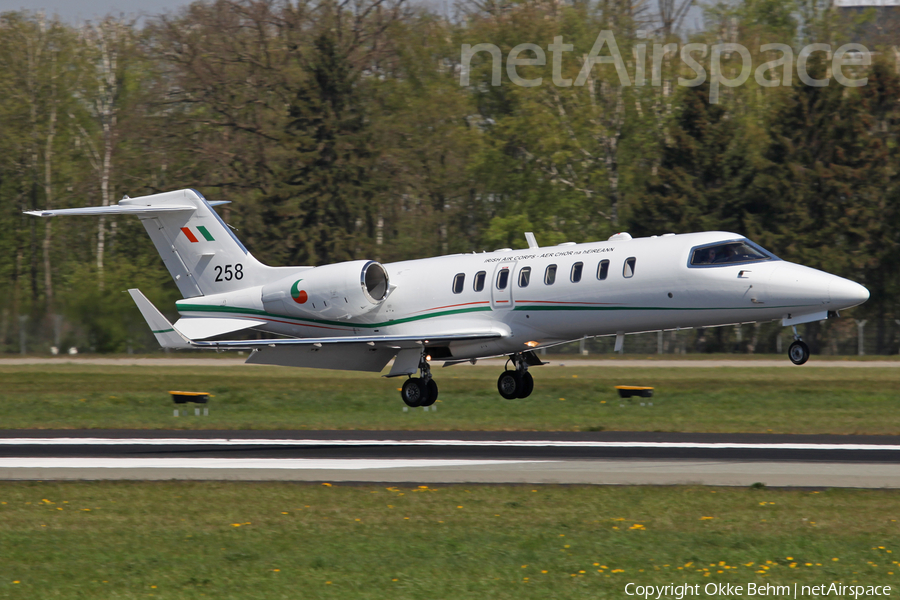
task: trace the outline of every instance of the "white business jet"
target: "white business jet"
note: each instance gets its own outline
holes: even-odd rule
[[[384,264],[368,259],[320,266],[268,267],[252,256],[212,207],[223,202],[209,202],[198,192],[190,189],[125,199],[112,206],[28,212],[36,216],[115,214],[139,217],[184,298],[176,303],[181,318],[173,325],[136,289],[128,290],[160,344],[167,348],[243,349],[252,351],[246,363],[379,372],[394,358],[388,377],[407,376],[400,395],[408,406],[429,406],[438,398],[438,388],[431,374],[430,361],[444,361],[444,366],[495,356],[508,356],[511,367],[500,375],[497,388],[504,398],[525,398],[535,386],[528,367],[543,364],[533,350],[592,336],[616,335],[616,350],[623,348],[624,334],[778,320],[793,328],[795,340],[788,351],[791,362],[805,364],[810,350],[797,334],[796,325],[822,320],[866,301],[870,293],[861,285],[827,273],[782,260],[739,234],[723,232],[672,234],[635,239],[622,232],[605,241],[542,247],[527,233],[528,249],[461,254]],[[258,340],[220,340],[210,339],[248,329],[267,332],[274,337]]]

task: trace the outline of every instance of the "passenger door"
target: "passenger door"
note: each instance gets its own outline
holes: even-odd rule
[[[509,260],[497,264],[491,283],[491,305],[494,310],[504,310],[513,308],[514,300],[512,294],[512,290],[514,283],[514,269],[516,262],[515,260]]]

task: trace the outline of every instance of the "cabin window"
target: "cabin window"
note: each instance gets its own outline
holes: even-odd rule
[[[711,266],[729,264],[736,264],[768,260],[772,258],[760,249],[755,247],[746,241],[735,241],[696,248],[691,253],[690,266]]]
[[[464,290],[465,274],[463,273],[459,273],[454,277],[452,289],[453,293],[459,294]]]
[[[519,275],[518,285],[523,288],[528,286],[530,281],[531,267],[525,267],[520,270]]]
[[[580,281],[582,277],[583,266],[583,262],[576,262],[572,267],[571,271],[570,278],[573,283],[576,283]]]
[[[609,264],[609,260],[605,259],[599,262],[597,273],[597,280],[604,280],[608,277]]]
[[[498,273],[497,282],[497,290],[503,290],[507,288],[509,277],[509,268],[504,268]]]
[[[474,278],[474,283],[473,287],[475,292],[479,292],[483,291],[485,285],[486,273],[485,271],[479,271]]]
[[[634,276],[635,266],[636,262],[636,258],[632,257],[626,259],[623,269],[623,278],[630,278]]]
[[[557,265],[555,264],[551,264],[546,268],[545,272],[544,283],[547,285],[551,285],[556,281]]]

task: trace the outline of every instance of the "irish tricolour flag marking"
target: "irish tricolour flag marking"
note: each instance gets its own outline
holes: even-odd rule
[[[200,241],[196,235],[192,232],[191,228],[187,227],[182,227],[181,230],[187,238],[191,243],[196,243]],[[195,228],[203,238],[207,241],[214,241],[214,238],[207,229],[206,227],[202,226],[196,226]]]

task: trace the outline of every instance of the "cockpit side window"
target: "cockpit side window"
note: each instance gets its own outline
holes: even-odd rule
[[[771,260],[775,257],[761,248],[745,240],[715,244],[694,248],[691,255],[689,264],[693,267],[702,266],[711,266],[730,265]]]

